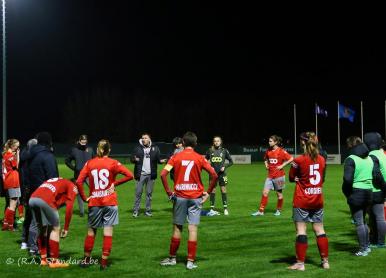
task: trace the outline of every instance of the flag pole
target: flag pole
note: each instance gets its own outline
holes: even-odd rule
[[[363,142],[363,102],[362,101],[360,102],[361,106],[361,136]]]
[[[297,154],[297,132],[296,115],[296,104],[293,105],[294,115],[294,147],[295,157]],[[385,102],[385,110],[386,108],[386,100]]]
[[[317,137],[318,135],[318,115],[317,117],[318,113],[317,108],[317,103],[315,103],[315,132]]]
[[[340,122],[339,118],[340,114],[339,101],[337,103],[337,119],[338,135],[338,152],[339,156],[341,154],[340,141]],[[385,106],[386,108],[386,105]]]

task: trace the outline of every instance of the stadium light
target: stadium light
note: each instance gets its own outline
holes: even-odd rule
[[[2,0],[2,119],[3,131],[2,129],[3,143],[5,143],[7,139],[7,118],[6,103],[7,99],[6,90],[6,23],[5,16],[6,0]]]

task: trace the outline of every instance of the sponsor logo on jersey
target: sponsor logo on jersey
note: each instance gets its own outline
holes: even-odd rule
[[[108,190],[103,190],[101,191],[94,191],[91,196],[91,198],[100,198],[108,196],[112,194],[112,192]]]
[[[40,188],[46,188],[52,191],[53,193],[57,191],[56,190],[55,186],[52,186],[54,185],[47,183],[45,183],[41,185]]]
[[[278,159],[274,158],[270,158],[269,161],[270,164],[277,164],[278,163]]]
[[[177,184],[176,186],[176,190],[182,191],[183,190],[198,190],[198,184]]]
[[[212,157],[211,160],[211,162],[216,163],[221,163],[223,161],[222,157]]]
[[[306,188],[304,191],[306,195],[318,195],[322,194],[322,188],[320,187],[308,187],[310,188]]]

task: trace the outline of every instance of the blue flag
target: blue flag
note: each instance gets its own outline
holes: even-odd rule
[[[319,115],[326,117],[328,117],[328,112],[327,110],[320,107],[321,106],[316,105],[315,110],[316,114]]]
[[[343,105],[339,104],[339,119],[343,118],[347,119],[351,122],[353,123],[354,122],[355,112],[356,114],[355,110],[352,109]]]

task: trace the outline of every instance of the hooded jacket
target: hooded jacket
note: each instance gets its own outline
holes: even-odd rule
[[[29,166],[29,181],[31,188],[31,193],[45,181],[49,179],[59,177],[59,173],[57,163],[53,153],[50,148],[44,145],[38,144],[31,147],[29,154],[29,158],[28,162]]]
[[[131,162],[135,164],[134,169],[134,176],[136,180],[140,180],[141,174],[144,158],[144,146],[141,139],[139,141],[139,145],[136,147],[134,149],[131,156]],[[151,140],[149,144],[150,148],[150,152],[149,153],[150,157],[151,179],[156,179],[157,177],[157,164],[161,164],[160,153],[158,146],[154,145],[153,146]],[[134,158],[139,158],[139,161],[135,161],[137,160]]]
[[[370,152],[376,151],[380,150],[383,151],[382,148],[383,143],[382,141],[382,137],[379,133],[375,132],[369,132],[364,135],[364,142],[368,148]],[[370,157],[371,157],[374,163],[374,164],[379,165],[380,171],[381,173],[376,176],[376,180],[375,181],[380,187],[385,193],[386,191],[386,180],[385,182],[386,177],[382,175],[382,169],[381,171],[382,166],[386,168],[386,165],[380,165],[381,162],[379,160],[376,155],[370,153]]]
[[[345,159],[344,168],[344,174],[343,178],[342,191],[347,198],[352,192],[354,179],[355,168],[355,164],[354,160],[349,157]],[[363,159],[364,158],[368,157],[369,153],[369,148],[368,150],[367,146],[363,143],[357,145],[350,149],[350,155],[354,155],[359,157]],[[379,180],[380,171],[379,167],[379,163],[374,163],[374,166],[372,172],[373,180],[373,184],[378,180]]]
[[[74,171],[74,178],[78,178],[79,174],[86,162],[94,157],[94,153],[92,148],[87,146],[87,145],[83,146],[79,144],[78,144],[72,148],[68,156],[66,157],[65,162],[66,166],[70,168],[70,169]],[[75,165],[71,162],[75,160]]]

